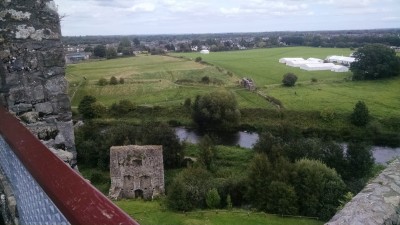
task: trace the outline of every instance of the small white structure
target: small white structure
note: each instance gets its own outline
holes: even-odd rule
[[[309,71],[316,71],[327,70],[331,70],[335,65],[332,63],[308,63],[300,66],[301,69]]]
[[[334,56],[329,56],[325,59],[329,62],[332,63],[337,63],[342,64],[348,66],[353,62],[355,61],[355,58],[353,57],[340,56],[332,55]]]
[[[289,61],[303,61],[306,59],[302,58],[282,58],[278,61],[281,63],[284,63],[285,64]]]
[[[331,71],[336,72],[348,72],[349,70],[349,68],[345,66],[339,65],[334,65],[331,69]]]
[[[315,62],[322,63],[324,62],[324,60],[317,58],[308,58],[307,61]]]
[[[201,50],[200,53],[203,54],[209,54],[211,52],[208,50]]]

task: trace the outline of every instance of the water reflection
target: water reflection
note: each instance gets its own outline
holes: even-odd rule
[[[219,133],[212,134],[215,139],[215,136],[217,140],[217,144],[221,145],[232,146],[239,146],[245,148],[252,149],[254,145],[259,139],[259,135],[256,133],[242,131],[238,131],[240,132],[217,134]],[[389,161],[396,157],[400,157],[400,148],[394,148],[377,146],[373,146],[372,149],[374,158],[376,163],[385,164]],[[183,127],[179,127],[174,129],[181,142],[182,141],[186,141],[190,143],[197,144],[200,140],[205,134],[197,131],[188,129]],[[346,145],[344,143],[344,148]]]

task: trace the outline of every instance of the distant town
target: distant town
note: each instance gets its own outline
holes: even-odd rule
[[[94,49],[100,45],[104,46],[104,50],[111,49],[111,57],[115,57],[143,53],[155,55],[160,54],[165,54],[169,52],[200,52],[205,53],[221,51],[242,50],[260,48],[295,46],[325,47],[348,48],[356,49],[370,43],[381,43],[389,46],[397,51],[400,51],[400,29],[380,29],[376,30],[356,30],[334,31],[285,32],[242,33],[201,34],[169,35],[140,35],[118,36],[71,36],[63,37],[67,63],[73,63],[95,57],[106,57],[106,55],[96,55]],[[125,46],[120,45],[124,40]]]

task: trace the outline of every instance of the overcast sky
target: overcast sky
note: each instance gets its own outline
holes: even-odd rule
[[[400,28],[400,0],[213,0],[83,0],[55,0],[60,14],[64,16],[61,23],[63,36],[88,35],[172,34],[203,33],[246,32],[281,31],[339,30],[356,29]]]

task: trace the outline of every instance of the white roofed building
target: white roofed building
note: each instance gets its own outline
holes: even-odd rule
[[[333,56],[329,56],[325,59],[329,62],[332,63],[337,63],[342,64],[347,66],[351,66],[349,65],[356,60],[355,59],[354,57],[338,56],[335,56],[335,55]]]

